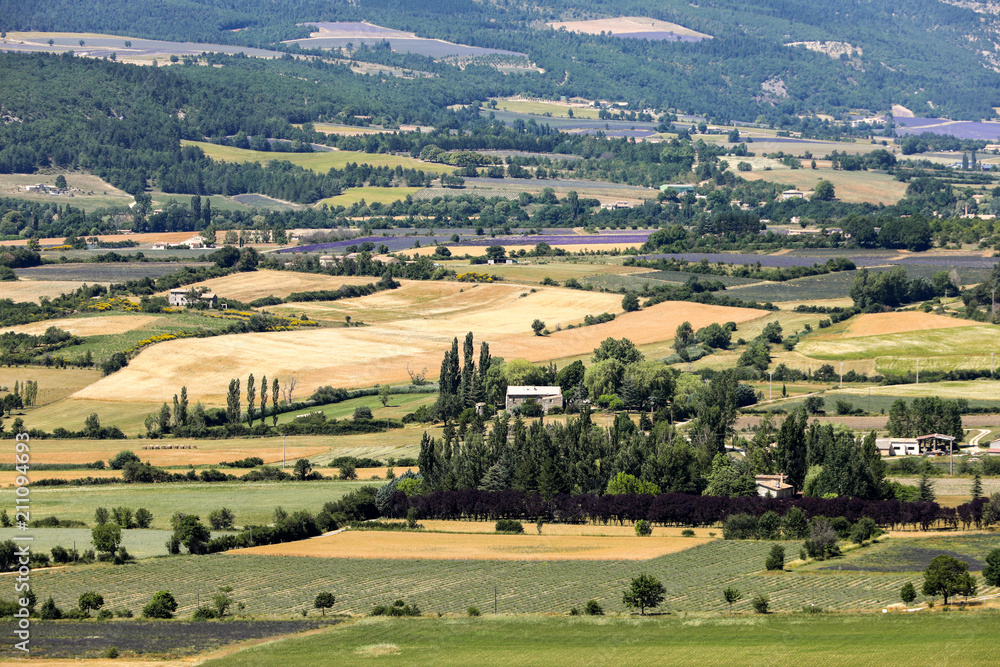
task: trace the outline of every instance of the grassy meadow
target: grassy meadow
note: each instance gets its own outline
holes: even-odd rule
[[[377,203],[386,205],[413,195],[423,188],[413,187],[385,187],[367,186],[348,189],[340,195],[320,200],[316,206],[328,205],[331,209],[340,206],[348,207],[362,200],[368,204]]]
[[[279,506],[289,512],[297,510],[319,511],[324,503],[335,500],[365,483],[324,480],[304,482],[239,482],[108,485],[73,487],[33,487],[31,493],[32,517],[37,519],[49,516],[86,522],[91,527],[94,523],[94,511],[99,507],[111,508],[121,506],[137,509],[143,507],[151,511],[154,517],[151,528],[163,530],[170,529],[170,518],[176,512],[199,515],[204,521],[210,511],[224,507],[233,511],[237,525],[272,523],[274,509]],[[14,507],[14,488],[0,488],[0,498],[5,507]],[[44,473],[36,473],[37,478],[51,475]]]
[[[182,140],[182,145],[192,145],[201,148],[206,155],[215,160],[233,162],[255,162],[266,163],[272,160],[282,160],[323,174],[332,168],[343,169],[348,163],[367,164],[377,167],[381,166],[411,168],[439,174],[453,172],[455,168],[447,165],[425,162],[405,156],[339,150],[307,153],[292,153],[250,150],[218,145],[205,142]]]
[[[621,665],[706,665],[763,664],[796,667],[805,663],[830,665],[881,664],[924,666],[930,660],[967,665],[994,665],[994,643],[986,638],[1000,630],[1000,613],[937,614],[785,615],[718,617],[679,616],[618,618],[584,617],[577,618],[488,616],[479,618],[415,619],[366,619],[335,626],[317,633],[259,645],[204,663],[214,667],[325,662],[346,666],[367,664],[457,666],[478,665],[503,667],[512,664],[528,666],[579,664],[613,667]]]
[[[592,107],[580,106],[541,101],[497,99],[497,110],[541,116],[548,116],[565,118],[569,117],[568,111],[572,108],[573,118],[590,119],[598,119],[600,110]]]

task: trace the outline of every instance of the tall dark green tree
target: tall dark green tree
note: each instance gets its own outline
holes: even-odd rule
[[[228,424],[235,424],[239,422],[241,413],[240,383],[240,379],[232,379],[230,382],[227,397],[227,403],[226,416]]]
[[[798,492],[803,489],[806,473],[808,468],[807,459],[808,454],[805,433],[808,419],[804,410],[798,410],[785,418],[779,430],[777,441],[777,453],[780,467],[787,476],[787,480]]]
[[[254,375],[251,373],[248,377],[246,391],[248,406],[248,426],[252,427],[254,419],[256,395],[256,389]]]

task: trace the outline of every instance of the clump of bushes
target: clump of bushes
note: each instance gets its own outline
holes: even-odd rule
[[[416,603],[408,604],[401,599],[398,599],[390,605],[377,605],[372,608],[371,616],[389,616],[394,617],[419,616],[421,613]]]
[[[511,519],[501,519],[496,522],[495,527],[496,532],[500,533],[519,534],[523,534],[524,532],[523,524],[519,521]]]

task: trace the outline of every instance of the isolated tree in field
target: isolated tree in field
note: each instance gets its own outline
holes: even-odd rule
[[[785,551],[783,546],[777,544],[772,546],[771,550],[765,562],[765,568],[769,571],[780,571],[784,569]]]
[[[271,401],[272,399],[272,426],[275,427],[278,419],[278,412],[279,390],[280,386],[278,378],[274,378],[272,382]]]
[[[941,555],[934,558],[930,563],[924,573],[925,578],[922,590],[924,595],[941,595],[944,599],[944,604],[948,604],[949,597],[955,595],[971,595],[975,593],[977,587],[975,579],[968,571],[968,564],[946,555]]]
[[[623,603],[630,608],[639,608],[642,616],[646,608],[656,608],[665,599],[665,588],[659,580],[647,574],[642,574],[631,580],[630,587],[623,592]]]
[[[212,602],[215,609],[216,617],[220,619],[224,617],[234,600],[228,595],[233,589],[229,586],[221,586],[216,594],[214,594],[212,598]]]
[[[86,418],[84,426],[84,435],[89,438],[100,438],[101,428],[98,413],[93,413]]]
[[[113,523],[104,523],[97,526],[92,529],[92,542],[96,551],[104,558],[110,558],[118,549],[121,543],[121,527]]]
[[[676,328],[673,346],[677,353],[695,343],[695,337],[693,328],[689,321],[685,321]]]
[[[812,199],[822,201],[829,201],[835,198],[835,188],[832,182],[824,179],[819,181],[814,188]]]
[[[214,510],[208,514],[208,520],[212,530],[228,530],[233,528],[235,517],[234,512],[224,507],[217,510]]]
[[[334,606],[336,599],[334,594],[330,592],[322,592],[316,595],[314,602],[314,607],[321,610],[322,613],[325,617],[325,610]]]
[[[239,379],[232,379],[229,385],[227,397],[227,403],[226,416],[228,424],[238,424],[240,417],[240,383]]]
[[[387,407],[390,398],[391,390],[389,386],[384,384],[379,387],[379,391],[378,395],[379,399],[383,406],[383,407]]]
[[[982,573],[985,582],[992,586],[1000,586],[1000,549],[994,549],[987,555]]]
[[[723,592],[723,597],[728,604],[730,609],[730,613],[732,613],[732,605],[742,599],[743,595],[741,591],[735,587],[729,586]]]
[[[80,595],[78,602],[78,607],[84,611],[98,611],[104,604],[103,596],[95,592],[91,591]]]
[[[204,545],[210,540],[210,532],[200,521],[198,516],[194,515],[186,515],[180,519],[176,526],[173,536],[185,547],[187,548],[190,554],[201,554],[204,550]]]
[[[254,415],[256,396],[256,389],[254,376],[252,373],[248,376],[246,391],[248,406],[248,426],[253,426]]]
[[[296,461],[294,468],[294,474],[296,479],[301,480],[305,480],[311,472],[312,466],[308,459],[304,458],[301,458]]]
[[[539,319],[536,319],[532,322],[531,327],[533,331],[536,336],[541,336],[543,331],[545,328],[545,323]]]
[[[902,602],[908,605],[912,603],[916,599],[917,595],[915,588],[911,582],[907,582],[901,587],[900,595]]]
[[[164,590],[156,593],[148,604],[142,609],[142,616],[148,618],[168,619],[173,617],[173,613],[177,610],[178,605],[172,594],[168,591]]]
[[[622,303],[622,307],[625,312],[631,312],[638,311],[640,307],[638,296],[632,292],[627,292],[623,298]]]

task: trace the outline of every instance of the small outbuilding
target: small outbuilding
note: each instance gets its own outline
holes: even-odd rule
[[[895,456],[916,455],[920,455],[920,442],[915,438],[898,438],[886,437],[886,438],[876,438],[876,446],[879,450],[880,454],[884,456]]]

